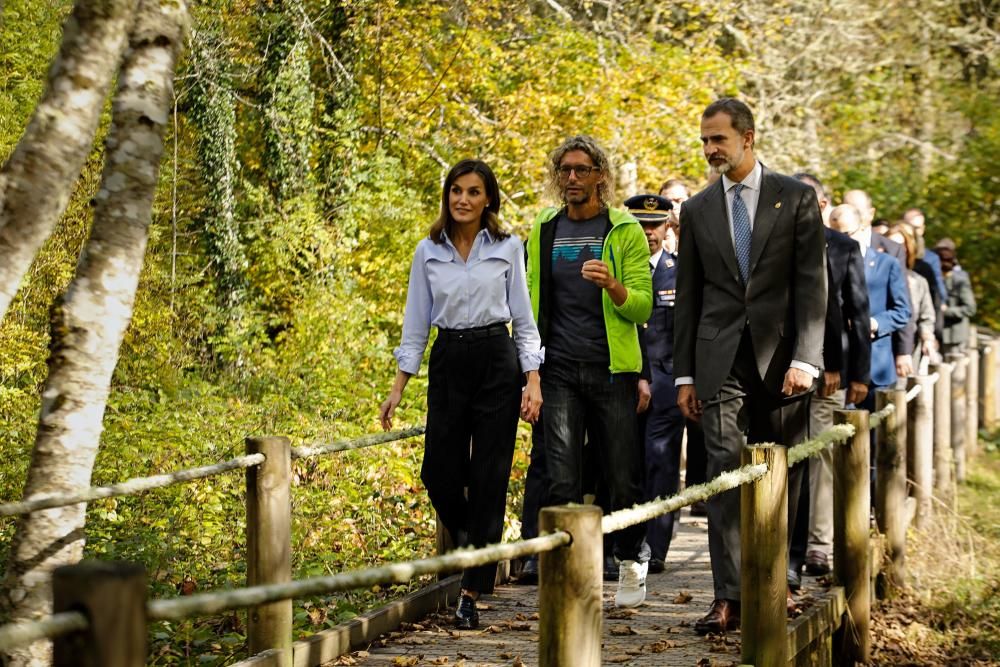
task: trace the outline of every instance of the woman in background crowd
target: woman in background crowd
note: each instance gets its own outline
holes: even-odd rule
[[[912,226],[900,222],[890,229],[887,238],[900,244],[904,247],[906,255],[907,279],[912,309],[915,315],[917,327],[913,358],[913,366],[922,376],[927,374],[927,364],[940,362],[935,334],[935,330],[938,313],[932,297],[933,292],[924,276],[915,270],[917,263],[924,263],[930,271],[930,267],[924,261],[916,258],[917,241]]]

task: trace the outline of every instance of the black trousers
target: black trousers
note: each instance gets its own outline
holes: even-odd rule
[[[685,486],[689,487],[706,482],[707,478],[706,472],[707,462],[704,437],[704,433],[699,422],[686,420],[685,426],[687,434],[687,458],[685,480]]]
[[[638,377],[636,373],[610,374],[605,363],[583,363],[549,358],[542,367],[542,390],[544,402],[544,439],[546,472],[549,482],[548,503],[555,505],[582,501],[584,490],[584,434],[592,434],[608,491],[612,511],[643,502],[642,450],[636,415]],[[618,531],[615,536],[615,555],[621,560],[647,561],[649,557],[645,544],[645,523]]]
[[[431,351],[428,378],[428,406],[424,454],[421,475],[431,501],[441,520],[459,546],[481,547],[501,540],[520,404],[521,389],[520,372],[514,342],[506,333],[481,337],[441,332]],[[482,593],[492,593],[495,583],[496,563],[468,569],[463,574],[462,587]]]
[[[652,367],[652,400],[645,414],[643,434],[645,451],[645,499],[651,500],[676,494],[679,487],[681,446],[685,421],[677,404],[677,394],[672,373],[657,362]],[[646,538],[651,549],[652,557],[661,560],[666,560],[672,536],[674,523],[678,513],[671,512],[649,520]]]

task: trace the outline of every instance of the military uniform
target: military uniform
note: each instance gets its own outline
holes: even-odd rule
[[[652,397],[649,407],[641,418],[645,461],[645,493],[647,500],[676,494],[679,487],[681,449],[685,421],[677,404],[677,394],[673,374],[673,336],[676,274],[676,256],[664,250],[659,250],[650,257],[650,268],[652,272],[653,302],[652,314],[641,330],[645,353],[643,375],[650,380]],[[659,570],[666,558],[677,514],[673,512],[648,521],[646,539],[651,551],[651,572]],[[650,195],[637,195],[624,203],[646,228],[664,224],[673,204],[664,198]]]

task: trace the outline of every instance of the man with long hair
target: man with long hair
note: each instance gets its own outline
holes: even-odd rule
[[[545,351],[542,378],[545,466],[549,483],[548,504],[581,502],[584,435],[591,434],[608,487],[612,512],[643,501],[643,470],[636,416],[638,378],[642,364],[637,328],[649,318],[653,301],[647,240],[638,221],[627,212],[611,207],[613,175],[607,153],[589,136],[575,136],[567,140],[549,156],[549,188],[563,206],[546,208],[537,216],[529,237],[527,279],[533,310]],[[640,605],[645,597],[645,580],[649,555],[644,540],[645,526],[641,524],[618,532],[613,550],[620,562],[616,605],[627,607]]]

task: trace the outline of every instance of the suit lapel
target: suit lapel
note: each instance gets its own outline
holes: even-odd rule
[[[780,212],[780,202],[781,186],[779,180],[773,177],[770,171],[762,166],[761,186],[751,239],[750,268],[751,275],[762,253]]]
[[[705,203],[708,210],[707,218],[712,236],[725,264],[732,275],[738,282],[742,282],[733,244],[722,179],[721,178],[711,187],[713,188]]]

